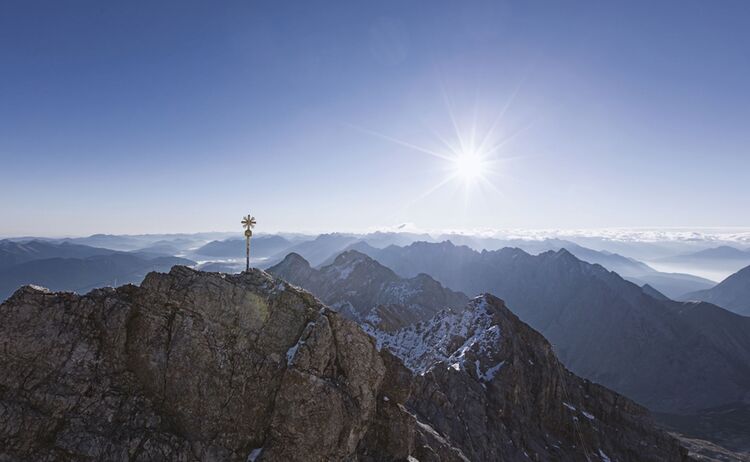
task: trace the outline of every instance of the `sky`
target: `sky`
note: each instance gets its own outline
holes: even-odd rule
[[[392,227],[404,222],[423,229],[670,227],[750,227],[750,2],[741,0],[652,2],[428,1],[131,1],[127,2],[4,0],[0,10],[0,236],[56,236],[101,233],[160,233],[239,229],[240,218],[249,211],[257,217],[259,231],[352,231]],[[482,159],[467,176],[454,159]]]

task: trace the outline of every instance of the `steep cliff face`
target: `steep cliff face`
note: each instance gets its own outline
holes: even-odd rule
[[[446,310],[429,321],[392,333],[372,331],[380,346],[393,352],[416,374],[407,406],[455,445],[471,460],[592,460],[647,461],[682,460],[681,450],[671,437],[655,431],[648,411],[629,400],[605,388],[575,376],[561,365],[548,342],[509,311],[501,300],[490,295],[483,295],[472,300],[464,311],[456,312]]]
[[[547,343],[502,307],[497,299],[487,297],[471,305],[492,319],[480,329],[498,328],[497,342],[487,341],[488,354],[469,345],[458,367],[439,359],[421,375],[410,370],[386,349],[378,352],[374,340],[355,324],[320,304],[313,296],[259,270],[232,276],[174,267],[169,274],[151,273],[141,285],[98,290],[83,296],[24,287],[0,307],[0,460],[217,460],[248,461],[411,460],[428,461],[495,460],[617,460],[684,460],[683,452],[670,437],[654,429],[643,410],[618,395],[554,369],[559,366]],[[457,349],[468,344],[457,337]],[[504,365],[490,374],[497,361]]]
[[[140,287],[127,286],[114,290],[99,290],[85,296],[49,293],[26,287],[1,307],[0,452],[7,458],[21,460],[99,459],[105,460],[246,460],[251,453],[266,460],[337,460],[354,453],[374,414],[376,397],[385,372],[382,360],[365,333],[319,304],[312,296],[258,271],[238,276],[223,276],[176,267],[168,274],[151,273]]]

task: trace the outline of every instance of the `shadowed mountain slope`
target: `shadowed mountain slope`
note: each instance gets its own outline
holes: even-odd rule
[[[24,284],[40,285],[56,290],[84,293],[96,287],[111,286],[128,283],[140,283],[149,271],[167,271],[174,265],[194,264],[190,260],[174,257],[161,257],[151,258],[128,253],[115,252],[110,254],[93,256],[86,258],[52,258],[29,261],[0,270],[0,300],[3,300]]]
[[[750,316],[750,266],[742,269],[729,277],[713,288],[707,290],[690,293],[680,297],[685,300],[699,300],[709,302],[715,304],[744,316]]]
[[[656,410],[668,412],[687,412],[746,400],[750,389],[750,320],[706,303],[683,303],[654,298],[635,285],[600,266],[582,262],[565,250],[532,256],[518,249],[478,252],[466,247],[444,242],[439,244],[415,243],[409,246],[369,250],[371,256],[403,277],[426,272],[447,287],[469,294],[491,292],[506,300],[520,317],[548,338],[565,364],[575,373],[608,386]]]

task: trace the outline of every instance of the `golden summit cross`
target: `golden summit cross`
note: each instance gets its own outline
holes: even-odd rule
[[[246,238],[246,271],[249,271],[250,255],[250,240],[252,236],[252,229],[256,224],[256,218],[249,214],[242,219],[241,223],[245,229],[244,234]]]

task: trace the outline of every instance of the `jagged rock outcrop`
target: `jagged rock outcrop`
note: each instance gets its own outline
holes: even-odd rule
[[[603,387],[575,376],[561,365],[548,342],[509,311],[501,300],[489,294],[474,299],[463,312],[443,311],[431,320],[390,333],[370,330],[384,349],[390,350],[415,372],[414,383],[406,406],[454,445],[461,448],[464,456],[471,460],[588,460],[648,461],[683,460],[683,452],[672,438],[653,429],[651,417],[646,409]]]
[[[253,451],[263,447],[260,460],[342,460],[354,453],[375,412],[375,400],[386,370],[370,339],[358,327],[323,307],[310,295],[258,271],[236,276],[227,276],[176,267],[168,274],[151,273],[141,285],[96,291],[84,296],[65,293],[54,294],[28,287],[17,292],[0,310],[0,372],[0,460],[246,460]]]
[[[483,297],[468,308],[490,318],[490,325],[476,318],[481,333],[497,326],[499,343],[455,340],[456,348],[466,347],[459,366],[439,360],[422,375],[413,373],[385,348],[379,352],[373,339],[354,323],[321,305],[313,296],[257,269],[238,275],[225,275],[175,267],[167,274],[150,273],[141,285],[97,290],[82,296],[23,287],[0,307],[0,461],[104,460],[359,461],[413,460],[426,461],[507,460],[602,460],[684,460],[683,451],[667,436],[653,427],[644,410],[622,397],[562,371],[549,346],[540,335],[519,322],[496,298]],[[490,376],[495,361],[504,363]]]
[[[392,331],[410,324],[429,319],[442,309],[449,307],[456,309],[462,308],[470,300],[463,293],[451,291],[426,274],[419,274],[411,278],[401,278],[391,270],[364,254],[354,250],[349,250],[338,255],[332,263],[319,269],[313,269],[306,260],[296,253],[291,253],[280,263],[268,269],[270,273],[312,292],[325,303],[348,318],[361,323],[366,322],[376,326],[381,330]]]

